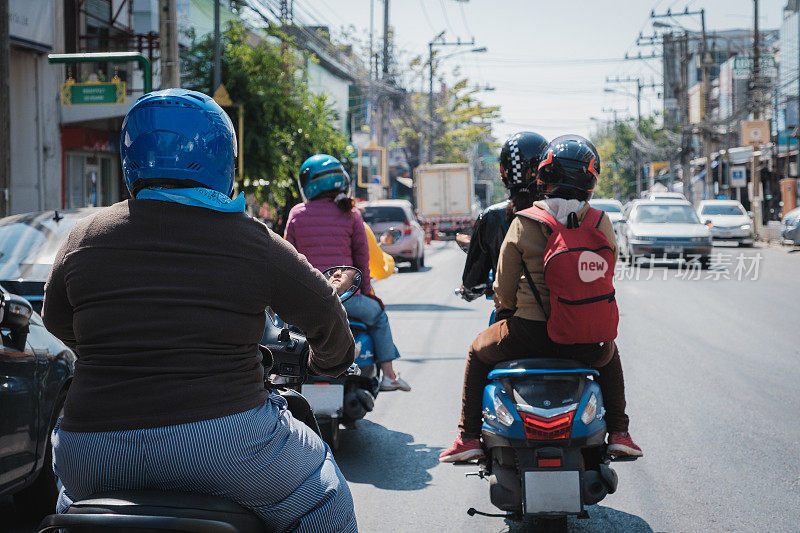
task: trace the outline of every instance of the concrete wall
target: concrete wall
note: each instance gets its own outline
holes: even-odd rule
[[[350,82],[333,75],[322,67],[317,63],[309,61],[308,66],[308,78],[309,88],[313,93],[326,96],[328,100],[328,104],[335,110],[338,116],[334,121],[334,125],[343,133],[347,134],[347,124],[346,124],[349,102],[349,90]]]
[[[10,64],[11,152],[10,214],[60,208],[61,175],[60,133],[58,119],[57,87],[59,83],[57,75],[58,69],[47,64],[46,54],[38,51],[12,46]]]

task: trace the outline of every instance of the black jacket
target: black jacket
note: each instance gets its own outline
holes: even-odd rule
[[[467,291],[474,293],[491,294],[490,272],[496,270],[501,246],[510,224],[506,214],[509,200],[487,207],[477,219],[474,225],[462,279],[462,284]]]

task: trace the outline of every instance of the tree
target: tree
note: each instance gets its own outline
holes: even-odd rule
[[[599,131],[592,138],[600,156],[601,169],[594,195],[598,197],[613,197],[625,199],[635,195],[636,187],[637,167],[640,171],[654,161],[667,161],[678,155],[679,137],[673,132],[657,128],[655,117],[649,117],[642,120],[638,126],[627,122],[620,122]]]
[[[469,88],[469,79],[461,78],[451,87],[443,87],[442,91],[434,94],[434,135],[433,152],[430,156],[430,160],[435,163],[469,162],[471,152],[475,144],[491,137],[491,120],[499,117],[499,107],[484,105],[474,97],[479,89]],[[393,124],[398,132],[397,144],[404,150],[407,160],[412,168],[421,163],[420,148],[427,143],[431,124],[429,116],[429,97],[427,93],[415,92],[408,94],[401,104]],[[427,64],[419,56],[409,62],[409,73],[424,77]],[[434,67],[438,64],[434,54]]]
[[[334,113],[327,104],[325,96],[313,94],[308,90],[304,53],[292,47],[292,40],[276,30],[266,30],[265,39],[250,32],[239,22],[233,22],[222,36],[222,80],[233,102],[244,106],[244,191],[255,194],[258,201],[280,206],[292,206],[299,198],[296,177],[301,164],[308,157],[317,153],[328,153],[349,164],[351,150],[345,138],[332,124]],[[193,39],[192,46],[182,52],[183,87],[212,95],[214,38],[209,36],[198,41]]]

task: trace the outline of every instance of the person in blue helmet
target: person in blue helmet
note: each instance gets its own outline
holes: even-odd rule
[[[304,202],[293,207],[289,214],[284,237],[319,270],[341,265],[355,266],[363,272],[361,291],[343,304],[348,316],[365,324],[375,344],[375,361],[381,366],[382,376],[380,391],[402,390],[411,391],[410,385],[395,372],[393,361],[401,356],[394,343],[384,304],[375,294],[371,286],[369,264],[369,247],[363,220],[359,210],[355,208],[354,201],[348,194],[350,187],[350,178],[340,161],[331,155],[318,154],[308,158],[302,165],[299,176],[299,186]]]
[[[58,253],[45,288],[43,319],[48,329],[75,350],[78,358],[63,414],[52,434],[54,469],[62,485],[57,511],[64,513],[72,501],[103,491],[147,489],[204,493],[232,499],[259,516],[270,531],[357,532],[351,492],[328,447],[309,427],[291,416],[284,398],[266,391],[259,342],[264,331],[267,306],[306,332],[311,348],[308,364],[314,372],[332,376],[341,375],[354,360],[354,343],[343,308],[332,286],[291,246],[258,221],[245,214],[243,195],[232,199],[236,140],[231,120],[211,98],[195,91],[167,89],[142,96],[127,114],[122,126],[120,144],[123,172],[131,197],[77,223]]]

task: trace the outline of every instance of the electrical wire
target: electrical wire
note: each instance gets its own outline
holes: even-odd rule
[[[420,6],[425,19],[431,31],[435,33],[436,31],[432,23],[426,7],[424,1],[425,0],[419,0]]]
[[[448,16],[444,2],[444,0],[440,0],[440,5],[446,25],[453,35],[458,35],[453,28],[450,22],[449,16]]]

